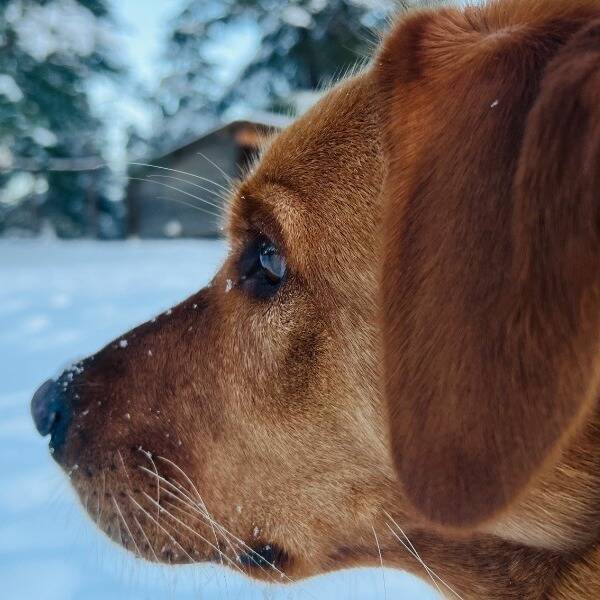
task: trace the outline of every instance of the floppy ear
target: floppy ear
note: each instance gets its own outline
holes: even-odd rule
[[[385,381],[394,463],[409,503],[431,522],[450,528],[472,528],[505,510],[543,467],[552,463],[567,440],[596,405],[600,371],[600,18],[581,29],[589,15],[567,21],[497,33],[473,25],[477,14],[449,11],[418,13],[399,25],[384,45],[376,67],[386,113],[383,129],[389,171],[384,189],[384,271],[381,282]]]

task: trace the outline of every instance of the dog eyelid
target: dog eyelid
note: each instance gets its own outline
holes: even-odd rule
[[[240,259],[246,254],[246,250],[253,242],[266,240],[277,250],[280,257],[285,257],[284,266],[279,265],[279,269],[289,269],[290,263],[289,249],[285,241],[284,231],[277,218],[273,213],[269,203],[262,199],[264,195],[272,196],[273,190],[261,190],[262,193],[254,193],[242,185],[233,204],[232,217],[229,227],[230,238],[232,237],[238,250]],[[243,274],[243,269],[239,269],[239,273]],[[239,265],[242,260],[237,260]]]

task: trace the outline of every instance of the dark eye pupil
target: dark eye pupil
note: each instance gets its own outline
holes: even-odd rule
[[[275,283],[279,282],[284,276],[286,269],[286,263],[284,258],[280,254],[277,248],[271,242],[266,242],[261,245],[259,256],[260,264],[263,269],[269,278]]]
[[[238,286],[250,296],[264,300],[271,298],[277,293],[284,280],[287,271],[285,258],[278,248],[270,239],[260,235],[248,241],[237,260]]]

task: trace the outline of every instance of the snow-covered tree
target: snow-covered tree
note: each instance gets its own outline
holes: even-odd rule
[[[188,0],[183,10],[173,21],[166,55],[168,72],[160,87],[159,98],[166,119],[158,134],[157,139],[181,138],[205,128],[229,107],[237,104],[261,109],[282,107],[296,90],[313,90],[335,78],[368,55],[377,41],[377,34],[384,26],[386,17],[395,6],[392,0],[235,0]],[[223,56],[248,30],[254,30],[258,42],[249,56],[243,57],[234,76],[229,81],[222,76]]]
[[[84,234],[88,223],[98,208],[91,198],[104,195],[109,175],[105,169],[94,169],[102,163],[103,137],[102,124],[92,113],[89,98],[89,84],[95,77],[116,75],[119,71],[114,55],[114,28],[107,0],[0,0],[0,144],[0,207],[35,194],[41,200],[40,212],[52,221],[58,235],[71,236]],[[2,227],[0,209],[0,232]]]
[[[238,85],[222,100],[226,103],[236,100],[250,90],[256,89],[254,102],[264,105],[281,103],[295,90],[313,90],[339,76],[346,70],[369,55],[377,41],[377,33],[383,26],[392,5],[383,1],[357,0],[299,0],[295,2],[274,2],[267,0],[263,2],[238,2],[226,20],[233,23],[239,18],[254,18],[260,26],[262,37],[258,53],[247,65],[239,77]]]

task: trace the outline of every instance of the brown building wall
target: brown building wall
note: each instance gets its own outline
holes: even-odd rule
[[[127,192],[127,203],[129,215],[129,234],[143,238],[182,237],[213,237],[221,235],[224,206],[230,178],[238,178],[262,136],[275,129],[270,127],[241,122],[222,128],[192,143],[151,162],[157,167],[136,167],[130,170],[130,182]]]

